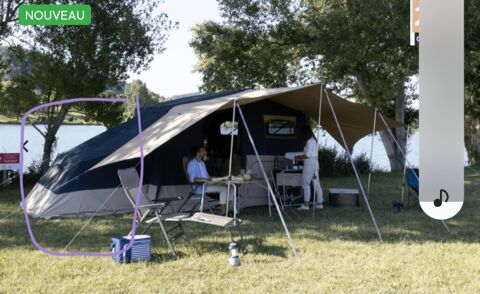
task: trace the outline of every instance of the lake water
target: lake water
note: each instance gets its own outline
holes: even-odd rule
[[[387,171],[390,171],[390,166],[387,154],[379,135],[375,135],[373,146],[372,161],[374,166],[379,169]],[[419,137],[418,133],[415,133],[409,137],[407,143],[407,161],[410,166],[418,167],[419,163]],[[360,140],[354,145],[353,152],[354,157],[361,155],[363,153],[367,155],[367,158],[370,158],[372,140],[372,136],[368,135]],[[325,132],[320,141],[321,146],[334,147],[340,152],[344,150],[338,142]]]
[[[57,134],[57,144],[54,155],[67,151],[85,141],[97,135],[106,130],[106,128],[102,126],[90,125],[62,125]],[[25,145],[29,152],[24,152],[25,160],[25,167],[29,166],[35,161],[40,162],[42,157],[44,139],[40,133],[31,126],[26,126],[24,137],[29,142]],[[20,149],[20,125],[0,124],[0,153],[6,152],[17,153]],[[42,125],[37,125],[42,131],[46,128]]]
[[[64,152],[97,135],[104,131],[106,128],[102,126],[64,125],[59,130],[57,135],[58,139],[54,155]],[[27,126],[25,130],[25,139],[29,141],[26,146],[29,152],[25,152],[25,167],[30,165],[35,161],[40,161],[43,149],[43,138],[38,131],[31,126]],[[20,125],[13,125],[5,124],[0,126],[0,152],[19,152],[20,144]],[[379,136],[376,136],[374,141],[373,158],[374,165],[378,168],[390,171],[388,157]],[[418,147],[419,137],[417,132],[409,138],[407,145],[407,158],[411,165],[418,166]],[[371,136],[367,136],[359,141],[354,147],[353,154],[356,156],[362,153],[370,154]],[[339,144],[327,133],[320,138],[320,144],[327,146],[335,146],[338,150],[342,150]],[[44,127],[40,125],[41,130]]]

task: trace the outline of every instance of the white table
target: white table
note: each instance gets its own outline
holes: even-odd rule
[[[271,206],[270,193],[267,186],[260,185],[266,181],[262,178],[255,178],[247,181],[242,179],[242,180],[235,178],[230,179],[224,178],[226,179],[214,180],[210,180],[205,182],[202,186],[202,197],[200,207],[200,211],[203,212],[203,205],[205,190],[206,185],[211,184],[219,185],[223,185],[227,186],[232,184],[234,193],[233,194],[233,214],[234,212],[233,218],[236,219],[236,216],[239,212],[239,208],[237,204],[237,196],[238,186],[242,185],[253,184],[258,185],[258,186],[266,189],[268,194],[267,195],[270,214],[271,216]],[[230,200],[230,195],[229,193],[227,201],[227,209],[228,207],[228,203]],[[228,216],[228,208],[225,215]]]

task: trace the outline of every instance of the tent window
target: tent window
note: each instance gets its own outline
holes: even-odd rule
[[[267,137],[272,138],[295,138],[296,134],[296,117],[292,116],[285,116],[265,115],[264,120],[265,128]]]

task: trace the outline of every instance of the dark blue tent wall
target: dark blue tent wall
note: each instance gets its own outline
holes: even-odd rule
[[[212,132],[222,138],[223,146],[211,146],[211,142],[209,142],[209,149],[223,149],[223,155],[221,155],[227,165],[228,161],[230,136],[220,136],[220,124],[226,120],[231,120],[232,110],[230,109],[214,113],[198,122],[158,148],[147,157],[145,161],[145,184],[150,184],[159,187],[163,185],[184,185],[188,184],[182,165],[182,160],[184,156],[191,157],[191,147],[202,143],[206,135],[206,132]],[[302,131],[308,122],[305,114],[291,109],[267,100],[246,105],[242,108],[258,150],[261,155],[284,155],[285,152],[303,150],[303,143],[305,139],[305,135]],[[273,139],[266,137],[263,116],[264,114],[271,115],[287,115],[296,117],[296,137],[288,139],[284,138]],[[255,154],[249,141],[243,124],[240,123],[239,127],[240,133],[239,137],[241,148],[241,168],[246,168],[246,156]],[[154,193],[158,195],[158,190]]]
[[[308,123],[307,116],[303,113],[267,100],[262,101],[244,106],[242,109],[251,132],[258,151],[260,155],[284,155],[284,153],[291,151],[303,151],[303,143],[305,140],[305,135],[302,131]],[[267,136],[263,118],[263,115],[296,116],[296,138],[272,138]],[[253,155],[254,153],[253,149],[247,137],[246,131],[241,124],[240,128],[241,136],[246,139],[242,141],[244,147],[243,155]]]
[[[116,187],[119,183],[116,173],[117,169],[130,166],[135,166],[139,160],[131,160],[112,164],[88,171],[92,167],[136,136],[138,132],[137,118],[132,119],[115,127],[114,127],[66,152],[58,155],[51,167],[47,172],[39,181],[40,184],[58,194],[76,191]],[[143,108],[141,111],[142,125],[143,130],[147,128],[167,113],[172,108],[178,105],[212,99],[227,96],[244,90],[237,90],[211,94],[194,95]]]
[[[126,122],[108,130],[69,151],[59,155],[47,173],[43,176],[39,182],[57,194],[78,191],[111,188],[119,187],[117,173],[118,169],[129,167],[139,167],[139,159],[135,159],[118,162],[88,171],[93,166],[136,136],[138,132],[136,117]],[[286,152],[303,150],[302,128],[307,124],[306,116],[302,113],[267,100],[244,105],[242,108],[260,154],[273,155],[282,155]],[[161,185],[177,185],[188,184],[182,166],[182,158],[190,155],[192,146],[202,143],[207,131],[219,135],[221,122],[225,120],[231,120],[231,109],[213,113],[182,132],[149,154],[145,158],[145,170],[144,184],[149,184],[157,186],[156,195]],[[297,137],[293,139],[273,139],[265,137],[265,128],[263,118],[263,114],[296,116],[297,125]],[[146,129],[169,111],[173,106],[220,97],[232,94],[232,92],[226,92],[212,95],[201,95],[184,98],[148,107],[142,109],[142,128]],[[240,135],[241,165],[245,168],[246,155],[253,155],[253,151],[242,124],[240,124]],[[225,144],[224,149],[228,155],[229,144]],[[222,140],[229,142],[228,136],[223,136]]]

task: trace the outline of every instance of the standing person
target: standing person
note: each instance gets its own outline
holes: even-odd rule
[[[304,203],[297,210],[309,210],[309,204],[311,197],[311,189],[310,185],[313,180],[316,186],[317,196],[316,202],[313,208],[322,209],[323,207],[323,192],[320,183],[319,175],[318,170],[318,159],[317,140],[312,134],[306,142],[304,149],[304,154],[297,156],[295,160],[303,160],[302,182],[302,186],[304,194]],[[309,134],[311,134],[311,129],[307,127],[305,130]]]
[[[202,187],[203,183],[211,179],[206,167],[204,160],[207,155],[207,151],[203,146],[199,145],[200,146],[196,146],[192,149],[193,159],[187,164],[187,171],[190,182],[194,185],[194,194],[202,194]],[[228,190],[226,185],[207,184],[205,188],[205,193],[219,193],[220,195],[219,202],[221,206],[220,209],[220,214],[223,215],[226,213],[227,196]]]

